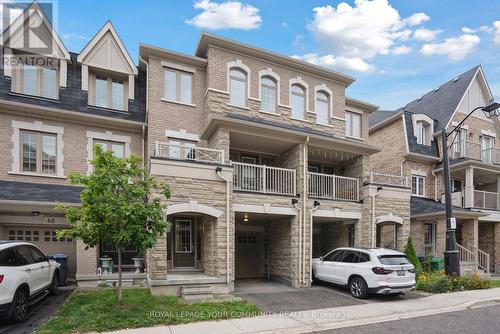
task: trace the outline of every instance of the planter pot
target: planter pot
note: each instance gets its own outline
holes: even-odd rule
[[[134,266],[136,269],[135,273],[141,273],[141,270],[143,266],[144,260],[144,258],[140,257],[136,257],[131,259],[134,261]]]
[[[100,258],[102,269],[103,267],[103,273],[105,274],[112,273],[112,267],[110,271],[110,268],[112,260],[112,258],[108,257],[102,257],[104,258]]]

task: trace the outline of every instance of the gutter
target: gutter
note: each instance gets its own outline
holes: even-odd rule
[[[143,63],[146,67],[146,102],[145,119],[145,123],[146,125],[148,121],[149,107],[149,65],[140,55],[139,57],[139,61]],[[144,162],[147,158],[147,154],[145,151],[145,125],[143,125],[142,130],[142,144],[143,164],[143,169],[144,167]]]
[[[318,209],[320,205],[320,202],[318,201],[314,201],[314,203],[313,207],[310,211],[310,240],[309,244],[310,248],[310,253],[309,266],[310,284],[312,281],[312,254],[313,244],[312,240],[313,236],[313,215],[314,211]]]
[[[292,199],[292,202],[295,208],[298,212],[298,216],[299,220],[298,225],[299,223],[299,266],[298,264],[299,270],[298,272],[299,276],[299,282],[302,282],[302,272],[300,271],[301,265],[301,258],[300,254],[301,248],[301,233],[302,215],[302,211],[299,205],[298,204],[298,199],[294,199],[296,198]]]
[[[302,243],[302,254],[299,259],[301,260],[302,270],[302,284],[306,284],[305,278],[304,273],[305,275],[305,259],[303,259],[306,253],[306,231],[307,225],[306,223],[307,219],[306,215],[307,201],[307,159],[307,145],[309,142],[309,136],[307,136],[303,148],[303,204],[302,235],[303,240]],[[300,229],[299,231],[299,241],[300,239]],[[312,242],[312,238],[310,241]],[[311,223],[312,226],[312,220]]]
[[[229,263],[230,247],[230,239],[229,235],[230,231],[230,227],[229,223],[230,219],[230,181],[221,174],[222,170],[222,167],[218,167],[217,166],[216,171],[217,176],[226,182],[226,282],[229,286],[230,282],[230,267]]]
[[[431,171],[431,172],[434,177],[434,200],[437,201],[438,199],[438,190],[437,179],[437,175],[436,175],[434,170]]]

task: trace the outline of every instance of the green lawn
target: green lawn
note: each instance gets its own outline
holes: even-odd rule
[[[493,288],[500,288],[500,280],[491,280],[490,283],[490,287]]]
[[[62,333],[98,331],[98,332],[130,328],[153,326],[162,324],[167,325],[219,319],[244,317],[256,315],[259,311],[256,306],[245,301],[233,301],[206,303],[186,304],[179,298],[170,296],[152,296],[148,289],[125,289],[123,303],[119,305],[114,290],[74,292],[57,312],[37,333]]]

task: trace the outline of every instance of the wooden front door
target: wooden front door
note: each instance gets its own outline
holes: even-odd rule
[[[173,267],[178,268],[195,268],[195,249],[196,245],[195,240],[195,222],[191,219],[176,219],[174,223],[173,230]]]

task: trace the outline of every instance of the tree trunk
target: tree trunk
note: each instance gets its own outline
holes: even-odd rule
[[[123,298],[122,287],[122,250],[120,249],[118,249],[118,302],[121,303]]]

